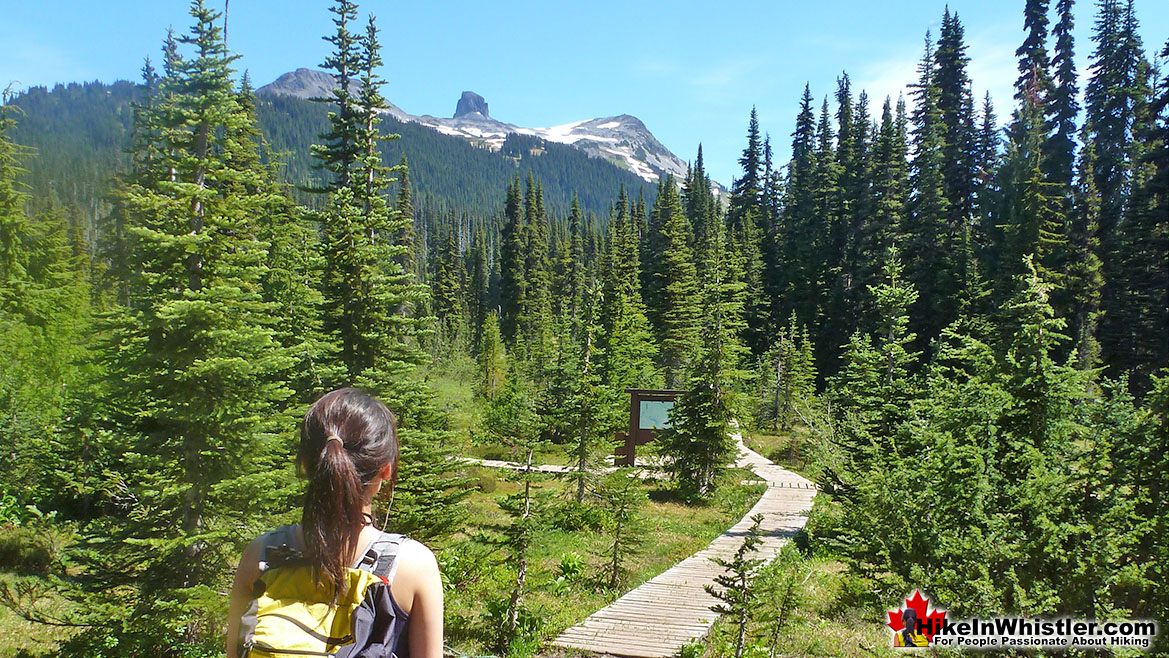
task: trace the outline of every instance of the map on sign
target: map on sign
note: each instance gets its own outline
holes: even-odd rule
[[[669,413],[674,405],[674,401],[663,401],[641,400],[639,411],[639,429],[660,429],[670,427]]]

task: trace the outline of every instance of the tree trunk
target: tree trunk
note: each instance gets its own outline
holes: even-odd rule
[[[745,642],[748,611],[746,605],[746,601],[744,601],[739,613],[739,624],[738,635],[735,648],[735,658],[741,658]]]
[[[509,601],[508,614],[506,624],[506,637],[509,639],[515,635],[518,619],[518,610],[526,578],[527,564],[527,558],[526,551],[522,551],[519,556],[516,582]],[[525,492],[524,511],[520,519],[521,524],[530,517],[530,499],[531,479],[530,479],[533,450],[529,447],[525,471]],[[507,648],[505,644],[501,649]],[[527,530],[522,530],[526,534]]]
[[[623,516],[619,513],[618,518],[618,522],[615,533],[610,584],[610,588],[616,588],[619,577],[619,571],[621,542],[623,526]]]
[[[583,390],[590,374],[592,337],[591,327],[586,333],[585,353],[582,376],[582,390],[581,403],[584,407],[581,414],[580,439],[578,449],[578,466],[576,502],[583,503],[586,475],[586,457],[588,437],[588,426],[589,422],[588,406],[589,402],[584,395],[587,391]]]

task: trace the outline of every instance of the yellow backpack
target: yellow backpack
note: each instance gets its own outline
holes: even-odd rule
[[[274,658],[325,656],[341,658],[377,658],[393,656],[404,633],[406,616],[394,603],[389,590],[396,567],[398,549],[405,538],[399,534],[382,533],[371,545],[357,565],[348,569],[346,594],[333,605],[331,588],[319,588],[314,578],[313,567],[305,563],[302,547],[296,535],[295,526],[284,526],[262,537],[260,567],[261,575],[254,585],[253,599],[241,619],[238,647],[240,656]]]

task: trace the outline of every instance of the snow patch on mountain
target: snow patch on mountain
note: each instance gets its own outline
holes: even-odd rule
[[[400,121],[418,123],[444,134],[463,138],[480,147],[498,151],[510,133],[533,136],[555,143],[570,145],[628,170],[649,182],[656,182],[666,175],[672,175],[680,185],[688,172],[688,164],[661,144],[639,119],[628,114],[584,120],[545,128],[524,128],[489,117],[488,103],[482,96],[466,90],[460,98],[453,118],[441,118],[428,115],[414,116],[391,104],[383,112]],[[257,94],[293,95],[302,97],[323,96],[328,92],[329,73],[307,69],[298,69],[281,77],[275,82],[258,89]],[[716,195],[724,191],[720,185],[713,184]]]

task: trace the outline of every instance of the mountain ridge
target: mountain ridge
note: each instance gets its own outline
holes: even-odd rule
[[[499,152],[510,133],[524,135],[571,146],[629,171],[647,182],[656,183],[665,175],[672,175],[680,186],[690,169],[688,163],[663,146],[639,118],[628,114],[593,118],[545,128],[528,128],[505,122],[490,116],[486,99],[473,91],[463,91],[452,118],[442,118],[426,114],[412,115],[388,100],[384,112],[399,121],[419,124],[446,135],[459,137],[483,148]],[[300,67],[255,90],[258,96],[288,95],[303,98],[328,96],[336,85],[329,73]],[[720,195],[726,191],[721,184],[712,181],[713,190]]]

